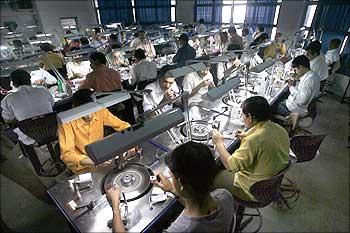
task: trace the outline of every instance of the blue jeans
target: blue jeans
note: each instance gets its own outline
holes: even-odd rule
[[[282,101],[277,105],[277,107],[275,109],[274,113],[280,115],[284,116],[288,116],[291,112],[291,110],[290,112],[286,105],[286,100]]]

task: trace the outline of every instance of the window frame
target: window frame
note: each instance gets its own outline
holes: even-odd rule
[[[151,4],[152,6],[148,5],[144,6],[139,6],[135,7],[136,4],[134,3],[138,0],[129,0],[131,3],[132,11],[133,15],[133,19],[131,23],[131,25],[137,24],[135,23],[139,21],[137,18],[136,13],[136,9],[139,8],[154,8],[156,13],[156,22],[158,18],[158,13],[157,9],[164,8],[168,8],[168,6],[158,6],[157,1],[153,1],[156,2],[153,4],[155,5]],[[102,24],[100,15],[100,11],[101,7],[98,4],[98,0],[93,0],[93,4],[96,15],[96,19],[98,23],[98,24]],[[174,22],[172,20],[172,9],[173,7],[175,11],[175,15],[174,17],[176,23],[176,0],[170,0],[170,22]],[[129,9],[129,7],[118,7],[120,8],[114,7],[103,7],[103,9],[113,9],[117,10],[121,9],[121,10],[125,9]],[[111,23],[117,23],[115,22],[108,22]],[[151,24],[154,24],[154,22],[151,22]],[[146,25],[150,25],[148,24],[143,24]]]

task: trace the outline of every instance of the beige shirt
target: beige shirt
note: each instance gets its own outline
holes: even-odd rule
[[[231,171],[235,173],[234,182],[235,186],[242,189],[252,200],[255,200],[254,196],[250,193],[250,187],[255,183],[274,176],[286,167],[289,162],[289,148],[290,146],[288,134],[284,128],[268,120],[266,121],[260,122],[247,131],[247,136],[243,139],[242,139],[240,147],[228,159],[228,164]]]

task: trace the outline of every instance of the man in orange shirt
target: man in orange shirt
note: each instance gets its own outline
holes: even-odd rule
[[[103,139],[104,131],[104,126],[109,126],[118,132],[130,127],[130,124],[113,115],[106,109],[103,109],[94,113],[61,125],[59,125],[58,131],[61,154],[61,159],[72,172],[77,173],[82,173],[91,171],[94,166],[94,162],[88,157],[85,150],[85,146],[98,140]],[[76,107],[92,101],[91,97],[92,91],[87,89],[81,89],[73,94],[73,106]]]
[[[106,59],[104,54],[99,52],[93,52],[90,56],[91,67],[93,71],[86,75],[86,80],[80,85],[79,89],[93,89],[94,91],[103,92],[121,90],[122,88],[122,84],[119,72],[106,66]]]

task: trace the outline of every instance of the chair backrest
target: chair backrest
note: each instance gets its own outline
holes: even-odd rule
[[[312,100],[310,104],[309,104],[307,108],[308,112],[308,116],[312,118],[314,120],[316,118],[317,112],[317,104],[318,98],[316,98]]]
[[[291,165],[291,161],[289,161],[288,165],[276,175],[268,179],[267,179],[257,182],[251,186],[250,191],[251,193],[255,198],[258,202],[264,205],[267,205],[280,198],[279,190],[280,190],[281,183],[285,173],[288,171]]]
[[[309,161],[313,159],[314,159],[319,148],[326,135],[307,135],[303,136],[301,135],[297,135],[299,136],[295,136],[290,139],[290,147],[292,151],[293,151],[297,158],[297,163]]]
[[[50,113],[43,115],[38,116],[21,121],[17,123],[17,127],[25,134],[37,142],[39,146],[51,143],[51,142],[56,141],[58,137],[57,135],[58,125],[55,111],[54,113]]]

